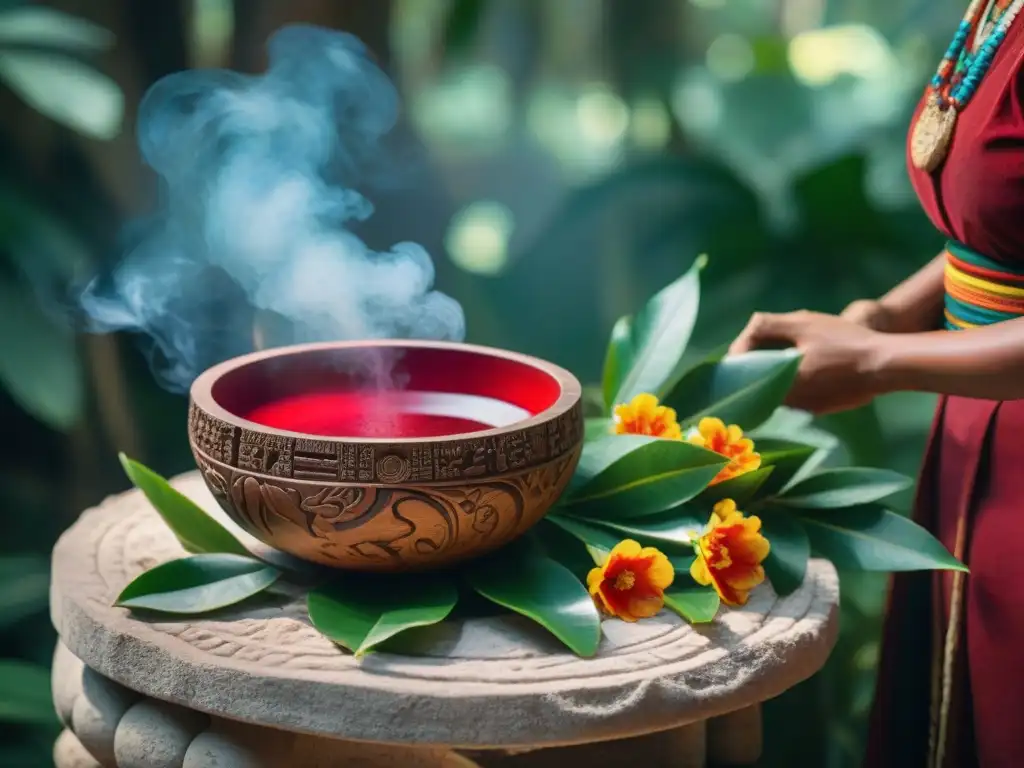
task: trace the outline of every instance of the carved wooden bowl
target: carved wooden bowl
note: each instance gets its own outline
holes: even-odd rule
[[[189,443],[207,485],[225,511],[248,532],[270,546],[306,560],[340,568],[367,571],[401,571],[444,566],[495,549],[525,532],[547,512],[569,482],[582,448],[581,386],[572,374],[547,362],[506,351],[454,343],[402,341],[296,345],[238,357],[207,370],[192,385],[189,419]]]

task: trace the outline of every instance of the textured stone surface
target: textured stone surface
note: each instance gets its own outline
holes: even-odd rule
[[[704,768],[706,757],[712,757],[705,748],[705,723],[697,722],[678,728],[638,737],[574,746],[545,748],[496,757],[490,752],[472,754],[483,768],[628,768]]]
[[[117,726],[124,714],[139,698],[139,694],[105,678],[86,666],[82,675],[82,693],[75,700],[72,710],[71,727],[80,742],[100,763],[106,765],[115,763],[114,745]]]
[[[190,745],[196,737],[210,726],[209,716],[171,704],[150,699],[144,699],[131,707],[120,720],[115,731],[114,752],[118,768],[180,768]]]
[[[629,737],[698,722],[752,705],[778,694],[819,670],[832,647],[837,629],[838,579],[829,562],[811,561],[803,588],[779,600],[767,586],[757,589],[745,609],[724,611],[712,625],[691,628],[670,612],[633,625],[613,620],[605,622],[605,636],[597,658],[580,660],[527,621],[509,617],[446,624],[418,633],[415,655],[373,654],[358,660],[327,641],[307,623],[303,600],[281,596],[191,620],[143,619],[110,604],[124,585],[144,570],[184,552],[142,495],[134,491],[112,498],[85,514],[60,540],[54,554],[52,618],[65,644],[89,667],[135,691],[195,710],[274,728],[366,742],[452,745],[475,748],[548,746]],[[175,479],[176,486],[223,521],[224,517],[195,472]]]
[[[326,737],[228,721],[133,693],[134,704],[124,708],[125,688],[84,666],[60,643],[54,657],[55,694],[65,699],[64,711],[93,713],[91,718],[77,720],[83,728],[84,743],[74,731],[75,717],[67,715],[68,726],[54,746],[54,763],[59,768],[283,768],[479,768],[476,763],[445,748],[355,743]]]
[[[64,730],[55,742],[53,755],[55,768],[104,768],[84,747],[72,731]]]

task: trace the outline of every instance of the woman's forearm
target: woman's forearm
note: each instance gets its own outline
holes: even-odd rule
[[[892,335],[877,334],[869,372],[876,378],[879,392],[916,391],[995,400],[1011,400],[1024,399],[1024,317],[976,329]]]
[[[946,258],[944,253],[937,256],[926,265],[883,296],[878,302],[886,317],[886,331],[892,333],[915,333],[940,328],[943,313],[944,291],[944,272]]]

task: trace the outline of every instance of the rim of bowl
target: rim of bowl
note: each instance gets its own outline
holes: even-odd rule
[[[316,342],[284,346],[250,353],[229,359],[207,369],[195,379],[190,389],[190,400],[208,414],[230,424],[256,432],[300,439],[349,444],[433,443],[479,439],[531,428],[556,419],[574,408],[582,400],[582,385],[571,372],[553,363],[528,355],[498,348],[461,342],[386,339],[378,340]],[[504,426],[481,430],[422,437],[381,437],[329,436],[274,428],[241,417],[222,407],[213,396],[212,389],[220,378],[247,365],[272,358],[325,350],[372,348],[422,348],[460,351],[513,361],[532,367],[552,377],[559,385],[559,395],[553,404],[528,419],[520,420]]]

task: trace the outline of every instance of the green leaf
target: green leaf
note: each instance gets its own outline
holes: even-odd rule
[[[24,410],[50,427],[62,431],[70,430],[81,418],[85,400],[83,374],[72,331],[44,313],[29,286],[0,280],[0,350],[0,383]]]
[[[893,572],[923,570],[969,570],[955,559],[935,537],[912,521],[876,505],[868,506],[833,511],[823,515],[800,514],[798,518],[807,533],[813,551],[829,559],[840,569]]]
[[[573,536],[583,543],[594,564],[601,565],[612,550],[622,539],[619,535],[606,528],[563,515],[549,514],[545,519]]]
[[[627,316],[619,319],[613,327],[607,349],[603,368],[602,383],[602,390],[606,412],[610,413],[618,401],[616,399],[628,370],[629,362],[632,358],[632,318]]]
[[[345,574],[328,584],[311,591],[306,600],[312,625],[334,642],[350,650],[358,656],[371,650],[377,645],[408,629],[432,625],[442,621],[451,613],[458,600],[458,588],[447,574],[431,573],[412,576],[382,576],[370,577],[354,574]]]
[[[9,555],[0,557],[0,630],[15,625],[27,617],[44,612],[48,604],[49,586],[49,566],[45,557]]]
[[[611,436],[612,419],[603,417],[587,418],[584,423],[584,442],[591,442]]]
[[[738,507],[742,509],[746,503],[755,497],[773,473],[774,468],[770,466],[763,466],[760,468],[729,479],[708,487],[698,496],[696,501],[702,506],[710,506],[724,499],[731,499],[735,501]]]
[[[565,567],[530,547],[514,544],[492,555],[469,563],[466,572],[469,583],[479,594],[495,603],[529,618],[547,629],[575,653],[584,657],[593,656],[597,651],[601,635],[600,617],[593,600],[584,584]]]
[[[624,434],[626,435],[610,435],[585,443],[580,458],[569,487],[568,495],[582,487],[622,458],[630,453],[646,446],[660,438],[642,435]]]
[[[553,515],[549,515],[529,530],[526,535],[533,538],[547,556],[563,565],[582,581],[597,562],[602,562],[610,548],[600,553],[600,557],[595,557],[581,539],[553,521]]]
[[[620,539],[629,538],[636,539],[646,546],[651,545],[657,546],[667,544],[686,548],[691,546],[692,533],[699,536],[705,521],[682,510],[672,510],[666,513],[643,517],[635,521],[627,519],[619,520],[596,520],[582,521],[614,531]]]
[[[796,376],[801,357],[796,349],[776,351],[756,351],[724,358],[720,361],[700,364],[683,376],[664,400],[664,404],[675,409],[683,426],[693,425],[706,416],[718,417],[728,424],[737,424],[747,433],[766,421],[783,402]]]
[[[124,96],[117,84],[107,76],[71,57],[38,52],[9,50],[0,52],[0,78],[30,106],[42,114],[76,131],[96,139],[105,140],[113,139],[120,133],[124,112]]]
[[[778,485],[776,491],[805,477],[823,464],[840,445],[838,438],[833,434],[811,423],[806,423],[798,427],[796,419],[791,416],[780,424],[773,416],[774,424],[764,423],[749,435],[754,441],[756,448],[762,455],[766,452],[778,452],[785,447],[805,452],[808,448],[812,449],[811,453],[798,468],[786,477],[786,482]],[[791,410],[783,408],[775,413]],[[788,429],[785,421],[789,421]]]
[[[860,408],[826,415],[819,417],[818,423],[834,436],[845,448],[849,463],[855,466],[878,466],[886,463],[888,446],[884,429],[881,422],[876,404],[872,402]]]
[[[1,659],[0,664],[0,722],[27,725],[59,726],[59,721],[53,706],[49,670],[41,666],[14,659]]]
[[[631,518],[662,512],[690,500],[702,491],[728,461],[723,456],[682,441],[655,438],[626,453],[580,486],[575,487],[562,506],[576,516]],[[591,443],[585,449],[602,443]]]
[[[95,53],[110,49],[116,40],[111,32],[86,20],[49,8],[37,6],[28,6],[3,13],[0,19],[0,49],[8,45],[54,48],[77,53]]]
[[[616,324],[620,339],[613,333],[612,343],[616,360],[611,375],[607,363],[605,370],[606,379],[604,388],[608,405],[628,401],[640,393],[663,394],[662,389],[672,376],[689,342],[697,317],[700,292],[699,273],[706,263],[706,258],[700,256],[684,275],[657,293],[632,320]],[[615,393],[609,400],[607,392]],[[615,386],[618,375],[622,380]]]
[[[748,435],[756,440],[758,435],[775,438],[798,440],[806,429],[812,428],[814,417],[811,413],[785,406],[781,406],[772,413],[771,417],[756,428],[748,431]]]
[[[778,493],[790,483],[813,457],[818,449],[814,447],[793,442],[771,439],[755,440],[755,448],[761,456],[761,469],[771,468],[772,472],[759,489],[758,497],[771,496]]]
[[[770,552],[763,564],[766,573],[776,594],[783,596],[790,594],[803,584],[810,555],[810,543],[806,532],[800,522],[791,514],[781,511],[765,511],[759,514],[762,523],[762,534],[769,540]]]
[[[777,504],[808,509],[837,509],[867,504],[882,500],[911,486],[913,482],[910,478],[890,470],[857,467],[825,470],[800,481],[774,500]]]
[[[711,586],[702,586],[693,581],[688,573],[677,573],[675,583],[664,593],[665,605],[688,621],[695,624],[712,622],[719,611],[720,604],[720,598],[717,592]]]
[[[123,454],[119,454],[120,461],[130,481],[142,491],[187,551],[195,553],[229,553],[252,557],[250,553],[233,535],[188,498],[176,490],[162,477],[138,462],[134,461]]]
[[[582,389],[581,399],[581,403],[583,414],[585,420],[601,418],[607,418],[607,412],[604,403],[604,398],[600,386],[584,385]]]
[[[231,554],[199,554],[163,563],[141,574],[125,587],[115,602],[116,606],[178,614],[199,614],[213,611],[235,604],[261,592],[278,580],[281,574],[278,570],[254,558]]]

